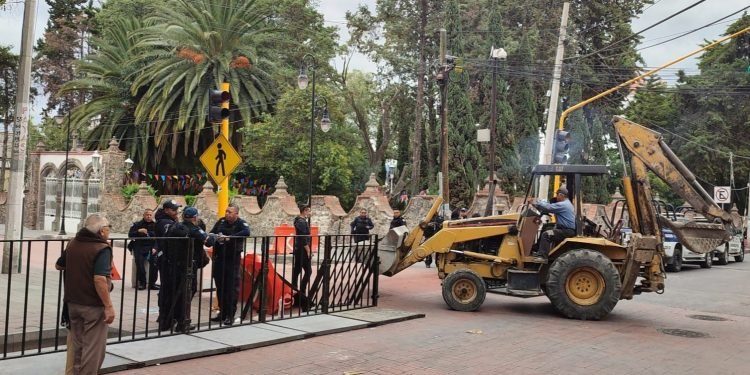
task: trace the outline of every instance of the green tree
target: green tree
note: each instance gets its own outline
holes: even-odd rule
[[[273,107],[276,90],[267,70],[273,64],[265,58],[265,50],[256,50],[257,39],[273,31],[265,23],[266,17],[256,5],[256,1],[224,0],[220,1],[202,0],[174,0],[163,3],[149,19],[150,25],[143,30],[137,46],[147,51],[142,56],[145,66],[135,79],[131,91],[131,96],[142,94],[135,109],[135,122],[141,124],[150,123],[149,131],[156,147],[156,160],[168,161],[173,170],[193,171],[196,166],[192,161],[213,139],[214,133],[205,130],[210,89],[219,88],[223,80],[231,84],[233,130],[249,124]],[[189,158],[177,158],[178,154]]]
[[[422,154],[425,131],[425,97],[428,93],[426,85],[429,61],[436,57],[436,39],[433,33],[442,8],[442,1],[414,0],[379,0],[376,4],[376,13],[372,14],[366,6],[362,6],[354,13],[347,12],[347,22],[351,35],[350,46],[369,56],[378,63],[384,64],[384,68],[380,73],[386,76],[397,77],[401,81],[414,83],[416,87],[414,93],[414,118],[411,154],[411,194],[416,194],[421,187],[423,177],[422,162]]]
[[[58,95],[59,91],[63,84],[76,78],[77,75],[73,67],[75,61],[83,58],[89,51],[88,40],[92,32],[90,19],[93,18],[93,5],[85,6],[86,0],[46,0],[50,10],[48,19],[43,38],[37,41],[35,58],[33,66],[34,76],[42,88],[42,93],[48,97],[44,112],[56,111],[62,113],[66,113],[76,106],[84,102],[86,98],[83,94],[62,96]]]
[[[275,115],[265,114],[259,122],[241,131],[244,133],[243,158],[245,162],[241,170],[244,174],[272,182],[283,175],[292,194],[300,201],[306,201],[308,193],[310,138],[310,100],[309,93],[298,90],[289,90],[282,94],[278,101]],[[313,181],[314,194],[325,194],[338,196],[345,207],[349,207],[354,201],[368,170],[366,157],[361,147],[355,146],[361,142],[355,125],[344,121],[343,103],[338,100],[331,89],[321,86],[317,95],[328,98],[328,106],[333,126],[329,132],[323,133],[319,127],[320,111],[316,117]]]
[[[77,63],[77,69],[82,78],[70,81],[61,87],[60,96],[82,93],[91,99],[73,109],[71,116],[72,129],[88,128],[87,124],[94,120],[97,124],[86,139],[92,148],[105,148],[112,137],[116,138],[134,160],[141,166],[157,167],[160,161],[153,157],[152,151],[154,147],[153,140],[150,136],[151,122],[146,122],[141,126],[136,125],[134,111],[143,92],[131,93],[132,82],[143,67],[144,63],[139,63],[138,57],[143,50],[136,46],[138,33],[143,29],[142,22],[135,18],[122,18],[106,23],[106,27],[101,28],[99,36],[92,41],[98,46],[96,51]]]
[[[0,94],[0,114],[2,114],[3,131],[2,148],[3,151],[0,157],[0,165],[5,166],[8,147],[10,119],[14,110],[16,91],[17,75],[18,55],[13,53],[10,46],[0,46]],[[4,185],[6,170],[3,166],[0,170],[0,189],[4,189]]]

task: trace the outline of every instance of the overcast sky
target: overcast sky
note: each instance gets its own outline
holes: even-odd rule
[[[646,46],[663,41],[679,34],[705,25],[749,5],[749,0],[708,0],[667,22],[644,33],[641,46]],[[731,21],[736,20],[739,16],[735,16],[723,22],[660,46],[640,51],[645,60],[647,66],[655,67],[696,49],[704,39],[714,40],[719,38]],[[23,5],[20,1],[12,0],[8,10],[0,11],[0,45],[13,45],[18,52],[20,43],[23,14]],[[357,9],[357,4],[364,4],[374,9],[375,0],[318,0],[320,11],[324,14],[327,24],[338,27],[343,38],[347,37],[345,22],[345,11]],[[647,8],[641,17],[633,20],[633,30],[637,32],[682,9],[694,2],[682,0],[657,0],[655,4]],[[44,0],[37,0],[37,19],[35,40],[41,36],[47,20],[47,5]],[[366,70],[374,70],[374,65],[361,56],[355,56],[351,68]],[[693,74],[697,71],[694,58],[675,65]],[[662,73],[663,78],[673,82],[675,68]],[[336,66],[341,67],[340,62],[333,62]],[[36,107],[35,112],[40,110]]]

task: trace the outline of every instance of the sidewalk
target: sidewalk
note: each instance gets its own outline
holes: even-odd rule
[[[317,315],[277,321],[200,332],[193,334],[169,336],[132,342],[109,344],[101,373],[107,373],[220,354],[228,353],[336,333],[372,327],[424,317],[424,314],[418,314],[402,311],[374,307],[335,313],[328,315]],[[60,374],[65,366],[66,352],[58,352],[0,361],[0,374],[22,374],[26,373],[45,374]]]

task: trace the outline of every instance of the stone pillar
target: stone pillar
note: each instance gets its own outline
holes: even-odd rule
[[[218,219],[217,211],[218,207],[218,196],[213,190],[212,182],[208,181],[204,184],[202,192],[197,195],[193,206],[199,210],[199,216],[206,224],[209,231],[211,228]],[[220,214],[223,218],[223,213]]]
[[[293,225],[294,218],[299,215],[299,210],[294,196],[289,194],[283,176],[281,176],[275,187],[274,193],[267,197],[265,205],[263,206],[261,214],[255,217],[254,221],[250,223],[253,235],[262,236],[273,235],[275,227],[282,224]]]
[[[484,180],[485,184],[483,188],[475,194],[474,200],[468,209],[469,218],[476,213],[483,217],[485,213],[490,192],[490,183],[489,178]],[[497,214],[509,213],[511,206],[510,197],[496,184],[495,189],[493,202],[494,210]]]
[[[100,197],[108,193],[115,194],[120,194],[121,191],[123,178],[125,174],[124,163],[127,157],[125,152],[119,149],[119,142],[113,137],[109,144],[109,148],[101,153],[102,188]]]
[[[40,141],[36,146],[35,150],[29,154],[28,163],[26,173],[26,186],[24,210],[24,224],[27,228],[34,229],[39,229],[43,225],[39,225],[41,214],[39,211],[40,206],[39,201],[40,184],[42,183],[40,175],[41,171],[40,160],[41,153],[45,151],[45,145]],[[6,217],[3,213],[2,218]]]

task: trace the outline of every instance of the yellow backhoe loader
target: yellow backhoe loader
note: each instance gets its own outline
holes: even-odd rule
[[[615,117],[613,122],[624,169],[623,185],[629,224],[633,234],[624,245],[619,230],[623,225],[622,218],[601,226],[582,214],[581,182],[583,176],[609,176],[607,167],[598,165],[539,165],[534,168],[527,192],[527,202],[535,184],[535,179],[541,176],[560,176],[565,179],[570,198],[576,210],[576,235],[554,245],[546,259],[529,255],[544,226],[541,219],[542,214],[530,204],[524,205],[518,213],[443,222],[434,234],[425,239],[425,231],[433,222],[442,201],[438,198],[421,224],[408,232],[406,227],[393,228],[379,245],[380,273],[391,277],[435,252],[439,278],[443,279],[442,296],[450,308],[462,311],[473,311],[480,308],[488,292],[524,297],[547,295],[556,310],[568,318],[596,321],[607,316],[620,299],[628,299],[643,292],[663,292],[665,287],[661,227],[669,227],[684,245],[697,252],[707,253],[729,239],[732,228],[741,224],[717,206],[685,166],[664,143],[660,134],[620,117]],[[653,205],[647,170],[663,180],[698,212],[710,219],[709,223],[675,223],[658,214]]]

